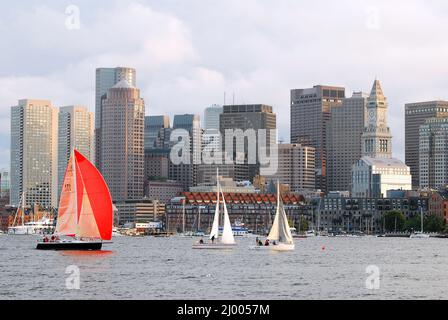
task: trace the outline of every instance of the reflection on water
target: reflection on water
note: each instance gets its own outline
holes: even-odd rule
[[[62,299],[282,299],[416,299],[428,298],[446,299],[448,295],[448,260],[447,239],[420,239],[364,237],[356,238],[336,238],[316,237],[296,240],[296,250],[292,252],[277,252],[249,250],[255,240],[251,238],[237,238],[237,248],[228,251],[198,250],[191,249],[194,238],[142,238],[120,237],[100,251],[43,251],[35,250],[36,239],[32,237],[1,236],[0,244],[0,299],[51,299],[55,297]],[[380,273],[380,287],[377,291],[366,288],[366,267],[377,266]],[[66,288],[67,268],[73,265],[79,268],[80,290],[70,290]]]

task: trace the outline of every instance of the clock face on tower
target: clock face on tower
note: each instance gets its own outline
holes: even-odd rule
[[[369,121],[370,123],[374,123],[376,121],[375,117],[375,113],[376,114],[374,110],[370,110],[368,115],[369,117]]]

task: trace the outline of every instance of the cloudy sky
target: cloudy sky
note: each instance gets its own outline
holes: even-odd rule
[[[389,124],[392,130],[395,156],[404,159],[404,103],[448,98],[448,4],[445,0],[431,1],[376,1],[343,0],[337,1],[303,0],[204,0],[113,1],[109,0],[83,1],[25,0],[21,1],[1,1],[0,6],[1,51],[0,56],[0,168],[9,166],[10,132],[10,107],[23,98],[49,99],[56,105],[82,104],[94,111],[94,73],[96,67],[130,66],[137,69],[137,83],[146,102],[146,114],[202,113],[204,108],[215,103],[222,104],[225,91],[230,102],[234,92],[236,103],[263,103],[272,105],[278,116],[279,134],[285,141],[289,141],[289,90],[321,84],[346,86],[348,96],[354,91],[369,91],[375,77],[379,78],[389,102]],[[79,9],[79,28],[73,28],[73,14]]]

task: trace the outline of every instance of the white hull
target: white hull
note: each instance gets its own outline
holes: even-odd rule
[[[34,232],[33,228],[28,227],[24,226],[20,226],[16,227],[9,227],[8,230],[8,235],[33,235],[34,233]]]
[[[212,243],[206,243],[202,244],[196,243],[191,247],[194,249],[201,249],[220,250],[227,250],[232,249],[237,245],[235,244]]]
[[[420,239],[426,238],[430,238],[430,235],[429,234],[419,233],[413,233],[415,234],[411,234],[410,237],[411,238],[415,238],[417,239],[422,238]]]
[[[279,243],[281,244],[274,245],[270,244],[269,246],[261,245],[263,246],[251,246],[250,249],[253,250],[261,250],[280,251],[291,251],[295,250],[295,244],[291,244]]]

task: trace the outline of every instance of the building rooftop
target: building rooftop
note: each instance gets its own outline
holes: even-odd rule
[[[385,168],[408,168],[405,163],[404,164],[401,160],[394,158],[374,158],[366,156],[365,156],[360,159],[363,161],[369,165],[370,165],[374,166],[378,168],[380,167]]]

